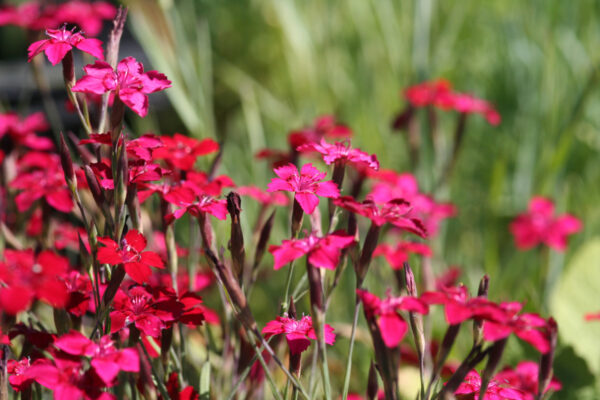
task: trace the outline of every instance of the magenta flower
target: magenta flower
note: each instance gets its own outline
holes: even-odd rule
[[[185,171],[189,171],[193,169],[197,159],[200,156],[207,155],[219,151],[220,145],[212,139],[208,138],[201,140],[194,139],[178,133],[176,133],[172,136],[161,136],[160,138],[164,145],[153,153],[154,159],[164,159],[170,167],[180,169]]]
[[[98,344],[86,337],[78,331],[71,330],[70,332],[56,339],[54,345],[59,349],[71,355],[78,356],[85,356],[91,358],[90,364],[93,369],[102,380],[106,386],[112,386],[117,376],[120,371],[133,372],[139,372],[139,356],[136,350],[132,348],[118,349],[115,346],[109,335],[101,337]]]
[[[524,400],[534,400],[538,392],[539,384],[539,364],[532,361],[522,361],[517,365],[515,369],[508,367],[496,374],[495,379],[500,382],[504,382],[515,388],[522,390],[524,393]],[[553,376],[545,392],[549,390],[558,391],[562,388],[562,384]]]
[[[572,234],[578,232],[582,229],[582,224],[580,220],[569,214],[565,214],[558,216],[554,216],[555,209],[552,201],[542,197],[534,197],[529,201],[528,211],[517,216],[510,226],[510,229],[514,236],[516,246],[520,249],[526,250],[542,243],[558,251],[564,251],[567,246],[567,237]]]
[[[316,267],[320,267],[332,270],[336,268],[340,257],[341,249],[349,246],[354,243],[354,237],[341,232],[335,232],[324,237],[320,238],[313,234],[301,239],[284,240],[280,246],[270,245],[269,250],[273,255],[275,261],[273,269],[277,270],[288,263],[307,254],[309,263]]]
[[[492,378],[483,397],[483,400],[528,400],[524,392],[507,384],[500,380],[495,378]],[[473,395],[475,399],[479,394],[482,384],[480,375],[474,370],[472,370],[467,375],[464,380],[455,392],[456,395]]]
[[[363,303],[367,319],[372,319],[376,320],[383,340],[386,346],[390,348],[396,347],[404,337],[408,329],[408,325],[399,313],[400,310],[404,310],[423,314],[427,314],[429,311],[427,304],[417,298],[408,296],[398,297],[393,297],[389,296],[383,300],[366,290],[358,289],[355,291]]]
[[[49,126],[43,113],[39,112],[34,113],[22,119],[16,114],[10,112],[5,114],[0,114],[0,138],[7,134],[10,135],[11,139],[15,144],[24,146],[34,150],[52,150],[54,147],[52,140],[46,137],[37,136],[35,132],[42,132],[48,130]]]
[[[264,334],[266,339],[279,334],[285,334],[291,354],[299,354],[308,348],[310,344],[310,339],[317,340],[316,334],[313,328],[312,320],[310,316],[305,316],[298,320],[290,318],[277,316],[275,320],[268,322],[266,326],[262,329],[262,334]],[[335,341],[335,335],[331,326],[325,323],[324,330],[324,342],[332,346]]]
[[[300,205],[303,211],[307,214],[312,214],[319,203],[319,196],[334,198],[339,197],[339,190],[336,184],[331,181],[320,182],[325,178],[326,173],[320,171],[314,167],[310,163],[304,165],[299,172],[296,166],[292,164],[273,169],[275,173],[280,178],[273,178],[268,187],[267,192],[282,191],[286,191],[295,192],[295,199]]]
[[[105,247],[98,248],[98,262],[113,265],[123,264],[125,270],[130,277],[137,283],[142,284],[146,282],[152,273],[151,267],[160,268],[164,268],[164,263],[158,254],[150,251],[143,251],[146,247],[147,242],[144,236],[138,230],[129,230],[119,244],[107,237],[99,237],[98,242],[102,243]]]
[[[425,257],[431,257],[432,253],[430,247],[423,243],[403,241],[399,241],[394,248],[390,245],[385,243],[378,245],[373,254],[374,257],[380,256],[384,256],[386,260],[394,270],[402,269],[404,262],[408,261],[409,256],[411,253],[423,255]]]
[[[104,58],[103,54],[102,43],[100,40],[92,38],[85,38],[81,33],[67,30],[65,25],[59,29],[47,29],[46,34],[51,38],[38,41],[31,44],[28,49],[28,59],[29,63],[38,53],[44,52],[53,66],[58,64],[73,47],[85,52],[101,60]]]
[[[178,187],[171,190],[163,196],[166,201],[176,206],[180,207],[172,213],[165,216],[165,221],[169,224],[175,220],[180,218],[187,212],[192,216],[197,217],[201,214],[210,214],[221,220],[225,220],[227,216],[227,210],[226,201],[222,199],[218,200],[211,196],[201,193],[196,193],[191,189],[187,187]]]
[[[278,192],[265,192],[257,186],[250,185],[238,187],[236,190],[240,195],[244,196],[248,196],[253,198],[259,202],[264,205],[270,205],[285,206],[289,204],[289,198],[285,194]]]
[[[93,64],[84,67],[86,74],[71,88],[75,92],[81,92],[99,94],[110,92],[114,92],[121,101],[142,117],[146,116],[148,109],[148,99],[147,94],[166,89],[171,87],[171,83],[164,74],[154,71],[144,72],[143,65],[132,57],[127,57],[119,62],[116,71],[107,63],[102,61],[97,61]]]
[[[446,94],[451,93],[452,86],[450,82],[444,79],[438,79],[432,81],[424,82],[409,87],[405,90],[404,94],[407,100],[415,107],[423,107],[436,104],[440,96]]]
[[[387,222],[397,227],[423,237],[427,235],[426,230],[422,223],[419,219],[409,217],[408,215],[412,208],[409,202],[402,199],[394,199],[383,204],[377,204],[369,199],[360,203],[349,196],[343,196],[333,201],[336,205],[352,212],[368,218],[377,226],[381,226]]]
[[[324,162],[329,165],[339,162],[344,164],[348,163],[372,169],[376,171],[379,170],[379,163],[375,154],[371,155],[358,149],[350,147],[349,141],[341,142],[336,142],[332,144],[327,143],[323,137],[319,143],[313,142],[302,145],[297,148],[297,151],[302,152],[312,151],[320,153],[323,157]]]

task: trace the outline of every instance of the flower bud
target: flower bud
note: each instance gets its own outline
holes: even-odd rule
[[[371,223],[370,227],[365,240],[357,267],[356,271],[357,281],[357,287],[360,288],[368,270],[369,265],[371,261],[373,253],[377,245],[379,239],[380,227],[375,224],[376,223]]]
[[[481,375],[481,380],[480,397],[478,398],[483,398],[483,396],[486,392],[489,384],[499,363],[507,342],[508,338],[509,337],[495,341],[489,349],[488,360],[484,370]]]
[[[77,183],[77,179],[75,173],[71,156],[68,146],[64,138],[64,136],[61,131],[60,136],[60,146],[59,150],[61,163],[66,181],[71,192],[74,193],[76,189]]]
[[[557,344],[557,339],[558,327],[556,322],[553,318],[549,318],[547,328],[547,333],[549,337],[550,346],[550,350],[542,355],[540,360],[539,375],[538,379],[539,383],[537,398],[541,399],[548,387],[552,378],[552,368],[554,359],[554,355]]]
[[[63,76],[64,82],[68,89],[68,90],[75,85],[76,82],[75,77],[73,60],[72,51],[68,51],[68,52],[62,60],[62,64]]]
[[[294,198],[292,212],[291,233],[292,239],[296,238],[301,227],[304,213],[299,203]]]
[[[260,232],[258,243],[256,248],[253,266],[253,270],[256,270],[265,252],[273,225],[275,216],[276,210],[273,211],[263,226]]]
[[[483,322],[480,318],[475,318],[473,322],[473,340],[474,344],[480,344],[482,340],[483,328]],[[478,290],[478,297],[487,298],[488,294],[489,286],[489,279],[488,275],[484,275],[480,282]]]
[[[227,196],[227,209],[231,217],[231,229],[229,245],[229,249],[231,254],[234,272],[240,281],[242,277],[245,261],[244,238],[240,222],[241,202],[240,196],[234,192],[230,192]]]
[[[367,400],[373,400],[377,399],[378,388],[377,371],[375,365],[373,361],[371,361],[369,370],[367,388]]]

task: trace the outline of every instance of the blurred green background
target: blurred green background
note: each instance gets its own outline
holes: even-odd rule
[[[450,183],[435,193],[437,199],[456,204],[460,214],[448,221],[432,244],[435,250],[434,267],[437,272],[452,264],[465,268],[462,280],[473,289],[484,272],[491,276],[491,299],[526,301],[526,310],[557,316],[561,332],[561,347],[557,355],[556,373],[566,386],[557,399],[598,398],[597,377],[600,367],[600,323],[583,323],[583,313],[600,309],[600,245],[591,240],[600,229],[600,133],[600,99],[598,95],[600,53],[600,1],[529,0],[483,1],[301,0],[207,1],[199,0],[134,0],[125,2],[130,8],[129,29],[146,54],[152,68],[167,74],[174,86],[166,92],[175,113],[163,110],[143,120],[130,117],[133,132],[142,133],[148,130],[165,134],[179,131],[198,137],[215,137],[225,145],[222,173],[227,173],[239,184],[253,183],[264,188],[273,175],[268,164],[254,160],[253,154],[265,147],[285,149],[287,132],[310,124],[319,114],[332,113],[354,130],[353,145],[378,156],[383,167],[415,172],[425,193],[433,189],[431,174],[433,161],[426,157],[422,165],[410,165],[406,138],[389,127],[394,115],[405,106],[401,90],[420,81],[441,77],[450,80],[458,91],[471,93],[495,104],[503,119],[496,128],[477,115],[469,118],[464,145]],[[538,249],[522,252],[516,249],[507,226],[515,215],[525,210],[533,194],[554,198],[559,212],[572,212],[583,220],[584,230],[573,237],[565,254]],[[347,323],[351,319],[353,278],[348,272],[333,302],[332,323]],[[259,287],[252,299],[263,321],[272,318],[272,293],[282,286],[286,272],[278,272],[274,280]],[[352,391],[364,392],[371,343],[356,348]],[[24,58],[26,42],[10,27],[0,30],[3,46],[16,38],[1,54]],[[348,340],[340,337],[331,358],[334,379],[341,381]],[[535,351],[512,338],[504,361],[513,365],[525,356],[536,359]],[[439,114],[443,149],[448,152],[456,118],[454,113]],[[388,269],[380,260],[372,272],[367,287],[383,295]],[[282,223],[277,237],[284,237],[285,219]],[[244,208],[252,216],[253,204]],[[248,232],[254,218],[247,217]]]

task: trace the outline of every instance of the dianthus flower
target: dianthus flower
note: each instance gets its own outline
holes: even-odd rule
[[[349,163],[373,169],[375,171],[379,170],[379,164],[376,155],[370,155],[367,153],[358,149],[350,147],[350,145],[348,141],[331,144],[322,139],[321,139],[320,143],[313,142],[302,145],[296,149],[300,152],[307,152],[312,151],[320,153],[323,157],[324,162],[329,165],[340,162],[344,164]]]
[[[581,230],[582,224],[580,220],[569,214],[565,214],[558,216],[554,216],[555,209],[552,201],[542,197],[534,197],[529,201],[528,211],[517,216],[510,226],[511,231],[514,236],[516,246],[521,249],[528,249],[542,243],[558,251],[564,251],[567,246],[567,238],[568,236]]]
[[[492,378],[489,383],[482,400],[525,400],[527,399],[524,392],[505,383],[496,378]],[[456,395],[472,395],[476,397],[479,396],[482,384],[480,375],[474,370],[472,370],[467,375],[464,380],[455,392]]]
[[[39,112],[34,113],[22,119],[15,113],[10,112],[5,114],[0,114],[0,138],[7,134],[10,135],[11,139],[15,145],[19,145],[27,147],[34,150],[50,150],[54,148],[52,140],[46,137],[38,136],[35,132],[42,132],[48,130],[49,126],[43,113]]]
[[[435,304],[444,304],[445,317],[448,324],[453,325],[457,324],[474,317],[483,318],[485,317],[490,318],[501,319],[505,318],[505,312],[492,302],[480,297],[470,298],[466,287],[462,285],[455,287],[441,287],[438,291],[426,292],[421,295],[421,300],[430,305]]]
[[[352,136],[352,131],[345,125],[338,123],[333,115],[324,115],[315,119],[312,126],[301,130],[289,132],[288,141],[293,150],[304,144],[316,142],[323,138],[346,138]]]
[[[310,316],[305,316],[298,320],[290,318],[277,316],[275,320],[268,322],[266,326],[262,329],[262,334],[264,334],[266,339],[279,334],[285,334],[291,354],[299,354],[308,348],[310,344],[310,339],[315,340],[317,339],[313,326],[312,320]],[[324,342],[332,346],[335,340],[335,335],[331,326],[325,323],[324,330]]]
[[[273,169],[278,178],[273,178],[268,187],[267,192],[282,191],[289,191],[295,193],[295,199],[306,214],[312,214],[319,203],[319,196],[334,198],[339,197],[339,188],[331,181],[320,182],[325,178],[326,173],[320,171],[314,167],[310,163],[304,165],[299,172],[296,166],[292,164]]]
[[[150,251],[144,251],[147,243],[145,238],[138,230],[129,230],[119,244],[107,237],[99,237],[97,241],[101,243],[105,246],[99,248],[97,257],[99,262],[114,265],[123,264],[125,270],[130,277],[136,282],[142,284],[146,282],[152,273],[151,267],[160,268],[164,268],[164,263],[158,254]]]
[[[66,25],[59,29],[49,29],[45,32],[50,38],[34,42],[28,48],[28,59],[29,63],[37,54],[44,52],[52,64],[55,65],[62,61],[66,54],[71,51],[73,47],[85,52],[103,61],[103,54],[102,43],[100,40],[92,38],[85,38],[81,33],[66,29]]]
[[[368,218],[377,226],[381,226],[388,223],[402,229],[418,235],[426,238],[427,232],[420,219],[408,217],[411,210],[411,204],[402,199],[395,199],[381,204],[377,204],[369,199],[362,202],[358,202],[349,196],[342,196],[334,201],[334,204],[350,211]]]
[[[176,209],[173,213],[166,215],[165,219],[168,224],[182,217],[186,212],[195,217],[208,213],[221,220],[225,220],[227,216],[227,212],[226,201],[222,199],[220,200],[202,193],[196,193],[191,189],[187,187],[175,187],[163,196],[166,201],[180,208]]]
[[[403,94],[413,107],[423,107],[436,104],[440,95],[451,93],[452,85],[448,80],[441,79],[424,82],[408,87]]]
[[[390,245],[385,243],[378,245],[373,254],[374,257],[380,256],[384,256],[387,261],[394,270],[402,269],[404,262],[408,261],[409,255],[411,253],[423,255],[425,257],[430,257],[432,254],[431,249],[426,244],[422,243],[403,241],[399,241],[394,248]]]
[[[532,361],[522,361],[517,365],[515,369],[508,367],[496,374],[495,379],[500,382],[504,382],[524,392],[523,400],[534,400],[537,394],[539,386],[539,364]],[[557,379],[553,377],[550,382],[546,390],[558,391],[562,388],[562,384]]]
[[[143,118],[148,112],[148,94],[163,90],[171,87],[171,83],[164,74],[154,71],[144,72],[143,65],[132,57],[127,57],[118,63],[116,71],[107,63],[103,61],[97,61],[93,64],[88,65],[84,67],[85,75],[73,86],[72,91],[100,94],[114,92],[122,102]]]
[[[336,232],[321,238],[313,234],[301,239],[284,240],[280,246],[270,245],[269,250],[273,255],[275,261],[273,269],[277,270],[291,261],[301,257],[307,253],[309,263],[314,266],[334,270],[337,266],[340,257],[341,249],[350,246],[354,241],[354,237],[341,232]]]
[[[248,196],[253,198],[259,202],[264,205],[270,205],[285,206],[289,204],[289,199],[285,194],[278,192],[266,192],[256,186],[249,185],[247,186],[241,186],[236,189],[237,193],[243,196]]]
[[[386,299],[381,299],[375,295],[365,290],[357,289],[356,292],[363,303],[366,315],[368,319],[374,319],[377,323],[382,338],[386,346],[390,348],[396,347],[404,337],[408,329],[408,325],[399,313],[400,309],[421,314],[427,314],[429,311],[427,304],[417,298],[409,296],[395,297],[388,296]]]
[[[64,284],[58,279],[69,270],[68,260],[48,250],[43,251],[36,256],[32,250],[14,250],[6,249],[3,254],[3,259],[0,263],[0,309],[9,314],[13,315],[30,307],[34,299],[40,299],[55,307],[64,307],[68,298],[68,294]]]
[[[197,159],[197,157],[210,154],[219,151],[219,144],[212,139],[208,138],[199,140],[177,133],[172,136],[161,136],[160,138],[164,146],[154,151],[153,155],[154,159],[164,159],[170,167],[180,169],[185,171],[189,171],[193,169]]]

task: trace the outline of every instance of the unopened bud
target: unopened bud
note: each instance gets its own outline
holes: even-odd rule
[[[64,172],[65,179],[72,193],[76,190],[77,183],[77,179],[75,173],[71,156],[68,146],[64,138],[64,136],[61,131],[60,136],[60,150],[59,148],[61,164]]]
[[[369,265],[371,261],[373,254],[379,239],[380,227],[373,223],[372,222],[364,242],[358,265],[356,270],[357,282],[357,287],[361,287],[368,270]]]
[[[68,51],[68,53],[63,57],[62,62],[63,76],[64,82],[69,91],[76,83],[75,79],[74,66],[73,60],[72,51]]]
[[[241,202],[240,196],[234,192],[230,192],[227,196],[227,209],[231,217],[231,229],[229,247],[232,259],[234,271],[239,280],[242,278],[245,261],[244,239],[240,222]]]
[[[292,239],[296,238],[301,227],[304,213],[300,205],[295,198],[293,202],[292,214],[291,231]]]
[[[539,385],[537,397],[540,400],[548,387],[552,378],[552,368],[554,359],[554,355],[557,344],[558,327],[556,322],[553,318],[549,318],[547,325],[547,332],[550,344],[550,350],[542,355],[540,360],[539,375]]]
[[[255,270],[258,266],[265,252],[274,222],[276,210],[274,210],[269,217],[263,226],[260,232],[259,238],[255,253],[253,268]]]
[[[476,345],[482,343],[483,327],[483,320],[479,318],[475,318],[473,322],[473,343]],[[489,286],[489,279],[488,275],[484,275],[480,282],[478,290],[478,297],[487,298],[488,294]]]
[[[494,342],[489,350],[488,360],[484,370],[481,375],[481,385],[479,398],[482,399],[487,390],[488,385],[492,378],[496,369],[499,364],[500,360],[505,348],[508,338],[508,337]]]
[[[291,296],[289,306],[287,311],[288,315],[288,317],[292,319],[296,319],[297,318],[297,314],[295,305],[294,301],[293,296]]]
[[[406,130],[408,127],[413,117],[414,113],[414,108],[409,104],[401,113],[397,115],[392,124],[392,128],[395,130]]]
[[[373,361],[371,361],[369,371],[368,377],[367,392],[367,400],[373,400],[377,399],[378,389],[377,371],[375,365]]]
[[[311,304],[311,308],[318,311],[318,313],[324,313],[324,303],[322,286],[321,275],[319,269],[314,266],[309,262],[307,257],[307,262],[306,264],[310,295]]]

